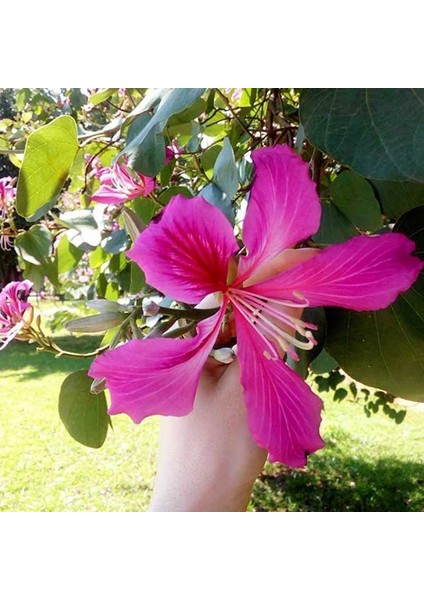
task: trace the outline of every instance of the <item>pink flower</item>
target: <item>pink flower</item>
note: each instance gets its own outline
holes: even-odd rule
[[[110,414],[127,413],[137,423],[152,414],[181,416],[191,412],[203,365],[214,345],[227,310],[233,310],[237,335],[238,356],[251,434],[258,445],[269,450],[271,461],[279,461],[294,467],[304,466],[307,455],[324,446],[319,431],[322,403],[309,387],[281,358],[286,352],[293,353],[291,347],[310,348],[314,344],[313,325],[300,320],[301,309],[308,306],[339,306],[360,311],[384,309],[415,282],[421,268],[421,261],[412,254],[415,244],[400,234],[390,233],[379,236],[362,235],[319,252],[312,249],[292,249],[294,245],[314,234],[319,226],[321,210],[315,186],[309,177],[307,165],[287,146],[255,150],[252,155],[256,173],[245,218],[243,235],[247,253],[236,264],[235,257],[239,250],[231,225],[220,211],[200,197],[189,199],[179,196],[174,197],[159,218],[141,233],[129,255],[145,272],[148,284],[183,303],[197,304],[209,294],[218,293],[222,303],[217,313],[199,324],[196,336],[190,339],[155,338],[131,341],[98,357],[91,366],[90,375],[96,378],[106,377],[112,400]],[[295,331],[301,335],[301,341],[294,337]]]
[[[6,347],[9,342],[18,335],[28,322],[25,314],[28,309],[31,309],[31,304],[27,302],[28,297],[32,287],[32,282],[26,280],[21,282],[12,282],[5,286],[0,293],[0,350]]]
[[[100,187],[91,197],[91,199],[101,203],[110,204],[119,204],[131,200],[140,196],[147,196],[152,192],[155,186],[155,179],[133,171],[121,164],[116,163],[110,167],[99,168],[97,164],[95,165],[96,175],[100,181]]]
[[[16,194],[16,189],[11,183],[13,178],[9,177],[4,177],[0,179],[0,218],[5,219],[7,215],[7,211],[9,207],[13,204]]]
[[[0,248],[4,251],[8,251],[12,249],[13,245],[11,241],[11,239],[9,235],[0,232]]]
[[[168,146],[165,149],[165,165],[167,165],[172,161],[175,156],[175,153],[172,147]]]

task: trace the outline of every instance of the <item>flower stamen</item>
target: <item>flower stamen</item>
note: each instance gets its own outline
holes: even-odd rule
[[[287,301],[281,301],[263,297],[244,290],[230,289],[227,295],[234,306],[249,322],[263,339],[268,340],[267,347],[271,341],[295,360],[300,360],[292,346],[304,350],[309,350],[317,344],[311,330],[317,330],[316,324],[306,322],[289,314],[286,308],[301,308],[308,304],[305,299],[301,305]],[[298,339],[287,330],[287,326],[302,336],[304,340]],[[274,353],[272,355],[265,351],[265,357],[275,359],[275,348],[273,344]]]

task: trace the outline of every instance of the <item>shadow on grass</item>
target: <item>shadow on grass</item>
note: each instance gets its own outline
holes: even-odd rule
[[[373,461],[368,461],[362,458],[346,456],[346,448],[340,450],[334,445],[327,444],[326,454],[312,456],[309,460],[309,466],[303,470],[291,470],[281,465],[269,467],[267,473],[262,475],[255,485],[251,506],[252,510],[259,512],[279,511],[350,512],[385,512],[424,511],[424,464],[390,457]]]
[[[14,378],[18,372],[20,380],[26,380],[43,377],[49,374],[56,373],[65,373],[72,372],[79,369],[88,369],[94,357],[92,358],[80,358],[64,356],[57,358],[52,353],[42,352],[38,352],[35,345],[24,342],[14,341],[1,353],[0,374],[3,379],[8,376],[1,372],[8,370],[12,371]],[[86,335],[77,338],[68,335],[54,338],[55,342],[63,349],[68,351],[82,353],[87,353],[97,349],[102,337]]]

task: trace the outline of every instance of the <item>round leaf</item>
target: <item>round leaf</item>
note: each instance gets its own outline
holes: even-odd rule
[[[377,196],[382,207],[383,214],[392,219],[398,219],[404,213],[416,207],[424,204],[424,185],[412,182],[373,181],[370,181],[376,190]]]
[[[92,379],[88,376],[86,371],[82,370],[71,374],[66,378],[62,384],[59,397],[59,414],[62,421],[69,434],[77,441],[86,446],[93,448],[100,448],[103,444],[107,435],[107,431],[110,419],[107,413],[107,405],[105,395],[103,392],[97,395],[91,394],[90,387],[92,383]]]
[[[382,221],[379,204],[374,194],[372,186],[366,180],[355,173],[347,170],[339,174],[330,187],[330,194],[333,202],[337,207],[354,226],[365,231],[374,231],[379,230],[382,226]]]
[[[71,168],[78,150],[77,129],[74,119],[69,116],[61,116],[47,125],[42,127],[35,131],[29,136],[25,149],[24,157],[18,180],[16,201],[17,211],[22,217],[32,217],[44,207],[46,211],[51,207],[52,201],[57,197],[63,186]]]
[[[15,240],[15,248],[18,254],[26,261],[35,265],[47,264],[50,255],[52,240],[50,232],[44,225],[38,224],[31,227],[28,231],[18,234]]]
[[[358,233],[355,227],[337,207],[333,203],[327,202],[322,202],[322,209],[320,227],[317,233],[313,237],[312,235],[314,241],[320,244],[328,244],[341,243],[349,239]]]
[[[384,310],[373,312],[364,312],[346,311],[342,309],[326,309],[327,321],[327,335],[326,348],[348,374],[365,384],[382,389],[399,397],[417,401],[424,401],[424,274],[421,274],[415,284],[408,291],[401,294],[394,304]],[[407,212],[395,226],[394,230],[405,234],[417,244],[417,255],[424,256],[424,205]]]
[[[424,145],[422,141],[424,134],[424,89],[345,89],[307,89],[302,94],[300,108],[300,117],[307,139],[314,145],[363,176],[369,178],[396,181],[404,181],[411,180],[424,182]]]

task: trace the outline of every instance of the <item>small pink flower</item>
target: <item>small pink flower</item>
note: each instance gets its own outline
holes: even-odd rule
[[[8,251],[12,249],[13,245],[11,241],[11,239],[9,235],[0,233],[0,248],[4,251]]]
[[[16,188],[12,184],[12,177],[5,177],[0,179],[0,218],[6,219],[8,208],[13,204],[16,194]]]
[[[221,305],[216,314],[200,323],[195,337],[188,339],[153,338],[131,341],[96,358],[89,373],[93,378],[106,378],[112,401],[109,414],[126,413],[137,423],[152,414],[180,416],[191,413],[202,368],[217,339],[226,313],[231,310],[235,320],[237,340],[237,353],[251,434],[257,444],[270,452],[269,459],[297,467],[305,465],[306,455],[324,447],[319,431],[322,403],[305,382],[286,365],[282,357],[287,353],[297,357],[293,347],[308,349],[316,343],[313,335],[314,325],[301,320],[301,310],[308,306],[337,306],[360,311],[384,309],[414,283],[422,267],[420,259],[412,254],[416,245],[405,236],[395,233],[373,236],[362,235],[320,251],[308,248],[294,249],[295,245],[313,235],[319,228],[321,208],[314,184],[310,179],[307,165],[287,145],[256,150],[252,153],[255,175],[243,228],[243,238],[248,254],[235,261],[240,251],[231,226],[221,211],[200,197],[191,199],[175,196],[159,216],[140,235],[128,255],[144,270],[148,284],[183,303],[196,304],[212,293],[219,297]]]
[[[101,203],[110,204],[119,204],[141,196],[147,196],[154,190],[155,184],[155,179],[136,172],[132,171],[127,167],[119,163],[116,163],[110,167],[100,168],[95,164],[96,173],[101,185],[97,191],[91,197],[91,199]]]
[[[10,341],[18,335],[28,322],[25,317],[26,311],[32,308],[30,303],[26,302],[32,287],[32,282],[26,280],[21,282],[12,282],[5,286],[0,293],[0,350],[6,347]]]
[[[171,146],[167,146],[165,149],[165,165],[167,165],[172,161],[175,156],[175,153]]]

